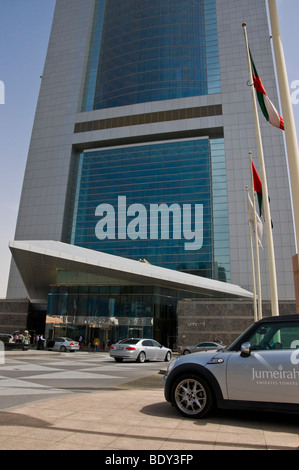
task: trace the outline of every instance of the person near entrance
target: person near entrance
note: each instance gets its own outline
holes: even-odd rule
[[[100,344],[99,338],[94,338],[93,343],[95,353],[96,352],[100,351],[99,350]]]

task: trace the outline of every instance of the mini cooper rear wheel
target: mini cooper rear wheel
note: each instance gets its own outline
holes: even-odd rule
[[[190,374],[191,375],[184,375],[177,379],[172,388],[172,402],[178,411],[186,417],[193,418],[202,418],[207,416],[211,412],[214,405],[214,399],[210,388],[207,382],[202,377]]]

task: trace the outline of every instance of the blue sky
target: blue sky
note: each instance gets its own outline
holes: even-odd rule
[[[1,141],[0,168],[0,255],[1,262],[0,277],[0,298],[5,297],[11,256],[8,247],[8,242],[14,238],[18,209],[30,140],[35,111],[40,85],[40,76],[42,75],[55,4],[55,0],[1,0],[0,30],[0,80],[5,86],[5,103],[0,105],[0,137]],[[299,86],[298,43],[298,32],[299,4],[298,0],[277,0],[277,4],[289,81],[294,98],[298,98],[298,104],[292,104],[298,133],[299,125],[299,93],[295,93]]]

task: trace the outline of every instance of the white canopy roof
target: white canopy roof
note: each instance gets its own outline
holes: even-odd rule
[[[14,260],[30,297],[31,301],[47,301],[49,286],[57,283],[57,274],[60,270],[83,273],[94,276],[98,284],[120,285],[149,285],[182,290],[186,291],[186,296],[190,293],[205,297],[246,298],[252,298],[253,294],[239,286],[173,270],[96,251],[56,241],[47,240],[29,241],[10,241],[9,246]]]

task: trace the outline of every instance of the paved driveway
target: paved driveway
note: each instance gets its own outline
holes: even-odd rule
[[[114,383],[114,387],[88,390],[66,390],[53,396],[46,393],[39,395],[35,401],[0,411],[0,449],[24,450],[107,450],[96,458],[103,459],[113,456],[123,455],[107,451],[127,451],[126,456],[140,458],[136,467],[155,459],[157,455],[174,457],[179,452],[190,456],[190,466],[198,467],[201,460],[198,450],[288,450],[299,449],[299,416],[261,413],[232,412],[222,411],[205,420],[192,420],[181,417],[164,399],[161,375],[150,370],[152,366],[148,364],[141,377],[136,376],[132,381]],[[30,381],[27,375],[25,382],[31,383],[35,374],[30,370]],[[139,455],[138,450],[147,451]],[[46,372],[39,370],[38,375]],[[13,382],[9,388],[13,391]],[[84,372],[91,374],[90,370]]]

